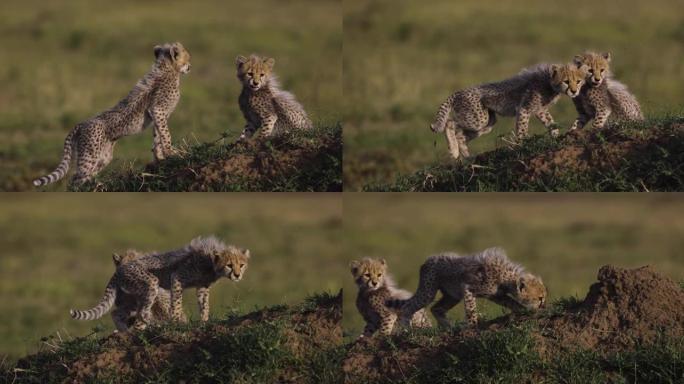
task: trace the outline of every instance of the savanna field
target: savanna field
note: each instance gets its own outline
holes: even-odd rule
[[[640,128],[647,131],[662,118],[676,124],[682,121],[684,93],[684,4],[674,0],[660,0],[649,2],[630,0],[618,2],[581,0],[568,5],[538,0],[486,2],[462,0],[456,7],[452,1],[430,1],[430,7],[419,1],[381,1],[345,0],[344,8],[345,188],[359,190],[365,187],[374,190],[420,190],[428,172],[445,185],[441,190],[507,190],[511,183],[487,180],[474,187],[461,180],[454,182],[441,173],[456,174],[468,181],[471,169],[432,169],[434,164],[452,165],[443,135],[430,132],[429,126],[439,105],[455,90],[482,83],[502,80],[515,74],[524,67],[540,62],[566,62],[586,49],[612,52],[611,68],[616,78],[626,84],[637,97],[647,118],[656,119]],[[620,175],[599,175],[586,183],[552,183],[552,190],[671,190],[667,183],[644,181],[645,188],[636,176],[621,184]],[[500,117],[492,132],[468,143],[472,156],[509,145],[501,139],[513,130],[514,118]],[[564,96],[550,111],[557,122],[567,129],[576,115],[571,100]],[[677,176],[674,189],[681,189],[681,169],[664,169],[666,177],[672,172]],[[530,134],[545,134],[542,124],[532,118]],[[390,185],[401,175],[410,175],[417,180]],[[495,156],[474,162],[490,168],[496,160]],[[546,190],[544,184],[515,189]],[[611,178],[611,185],[605,188],[601,185],[601,178]],[[523,150],[535,151],[535,142]],[[678,161],[670,158],[669,168]],[[549,143],[541,148],[554,150]],[[501,179],[501,172],[491,172]],[[644,168],[655,166],[650,161]]]
[[[429,255],[449,251],[466,254],[494,246],[503,246],[511,260],[521,263],[528,271],[540,275],[549,291],[548,303],[563,298],[584,298],[590,285],[595,282],[599,267],[609,264],[628,269],[650,264],[657,271],[679,282],[684,281],[684,263],[681,258],[684,234],[684,221],[679,213],[684,207],[681,199],[666,194],[637,198],[628,195],[608,194],[579,195],[575,194],[481,194],[473,195],[395,194],[371,195],[348,194],[344,196],[344,221],[345,253],[351,260],[366,257],[384,258],[399,287],[415,292],[417,286],[420,266]],[[353,340],[362,332],[364,323],[354,305],[357,289],[348,268],[344,280],[344,335]],[[478,308],[486,318],[501,316],[506,310],[485,300],[478,300]],[[463,303],[449,311],[449,317],[455,321],[463,321]]]
[[[0,3],[0,43],[4,47],[3,64],[0,68],[0,181],[0,190],[32,190],[31,180],[53,169],[60,160],[65,136],[74,125],[115,105],[151,67],[154,60],[152,49],[157,43],[181,41],[192,55],[192,71],[181,80],[181,100],[168,122],[174,144],[190,146],[206,143],[228,144],[238,137],[245,125],[237,103],[240,85],[235,76],[235,56],[256,53],[276,58],[275,71],[284,87],[296,95],[318,127],[335,127],[341,119],[340,107],[342,72],[341,56],[342,36],[341,5],[339,1],[302,0],[284,3],[276,0],[257,2],[231,2],[228,7],[224,1],[155,1],[143,2],[71,1],[67,2],[19,1],[10,0]],[[151,159],[152,131],[148,129],[141,134],[119,140],[114,153],[114,161],[104,171],[105,183],[109,180],[107,174],[124,173],[135,167],[139,172]],[[65,181],[46,190],[65,190]]]
[[[223,241],[251,249],[252,257],[244,278],[238,284],[222,278],[211,289],[211,317],[217,319],[233,314],[243,314],[263,307],[284,304],[299,304],[310,295],[326,293],[336,294],[340,288],[345,257],[337,242],[341,233],[341,202],[332,194],[289,196],[243,195],[228,196],[191,194],[177,195],[149,195],[118,194],[96,198],[72,195],[6,196],[0,204],[0,227],[3,231],[3,254],[0,259],[0,359],[12,361],[38,349],[42,337],[58,336],[66,340],[91,334],[95,328],[100,328],[100,336],[110,334],[114,327],[109,314],[96,321],[74,321],[69,316],[69,308],[87,309],[98,303],[114,270],[111,254],[131,248],[142,250],[171,250],[182,246],[198,235],[217,234]],[[184,308],[191,318],[198,319],[197,304],[193,288],[185,291]]]

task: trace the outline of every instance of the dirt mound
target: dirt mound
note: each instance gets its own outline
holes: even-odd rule
[[[555,343],[561,346],[608,351],[621,350],[639,344],[652,343],[661,335],[668,337],[684,337],[684,292],[678,284],[656,272],[650,266],[629,270],[604,265],[599,271],[597,283],[592,285],[585,299],[577,309],[550,319],[546,325],[554,331]]]
[[[142,333],[116,333],[104,338],[90,342],[84,341],[77,347],[69,345],[27,357],[19,361],[14,373],[19,372],[18,382],[82,382],[101,381],[138,382],[142,381],[179,382],[190,378],[201,381],[233,382],[241,378],[242,382],[308,382],[301,379],[315,369],[310,362],[316,360],[313,356],[338,347],[342,341],[342,297],[341,291],[337,296],[323,295],[308,299],[304,304],[294,307],[279,306],[265,309],[242,316],[208,322],[204,325],[192,324],[153,328]],[[23,376],[30,372],[31,376]]]
[[[657,344],[663,337],[681,340],[684,336],[684,291],[677,283],[648,267],[625,269],[605,265],[599,270],[598,281],[591,286],[584,300],[551,308],[536,314],[511,314],[480,324],[477,329],[457,328],[451,331],[426,334],[418,331],[386,338],[379,337],[350,344],[342,367],[348,382],[382,379],[403,380],[410,377],[421,377],[415,382],[434,382],[435,377],[444,377],[444,370],[481,371],[491,370],[492,359],[520,359],[519,365],[528,364],[523,370],[534,377],[537,368],[542,376],[550,363],[573,353],[587,351],[603,356],[630,351],[637,347]],[[546,362],[536,365],[528,365],[535,359]],[[501,369],[512,371],[518,366],[511,365]],[[437,370],[442,370],[435,376],[429,376]]]

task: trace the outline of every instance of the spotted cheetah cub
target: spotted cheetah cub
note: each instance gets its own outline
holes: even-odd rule
[[[293,130],[312,129],[312,124],[304,109],[291,93],[281,90],[278,82],[272,70],[275,63],[274,58],[262,58],[252,54],[249,58],[242,56],[236,57],[237,76],[243,86],[239,99],[239,106],[246,120],[246,125],[240,139],[251,138],[257,130],[261,130],[260,135],[264,137],[269,137],[275,134],[282,134]]]
[[[580,55],[575,56],[574,63],[578,66],[588,66],[587,86],[583,87],[579,96],[573,99],[578,115],[570,129],[574,130],[583,128],[587,122],[593,119],[592,127],[600,129],[607,123],[610,116],[611,120],[634,121],[640,121],[644,119],[640,106],[634,95],[630,93],[625,85],[613,79],[610,70],[611,53],[602,53],[586,52]]]
[[[60,180],[68,171],[72,157],[76,158],[77,169],[71,181],[71,185],[78,185],[91,179],[112,161],[115,142],[122,137],[139,133],[152,122],[154,123],[153,138],[153,153],[156,160],[161,160],[177,151],[172,147],[167,121],[180,99],[180,76],[190,71],[190,55],[180,42],[170,44],[158,45],[154,47],[155,62],[152,68],[135,86],[127,96],[112,108],[90,119],[78,124],[70,131],[65,140],[62,160],[53,172],[33,181],[34,186],[42,186]]]
[[[117,292],[113,310],[111,315],[114,323],[118,331],[127,331],[133,324],[139,312],[142,303],[138,300],[136,296],[129,294],[119,289]],[[160,323],[171,320],[170,291],[160,288],[155,302],[152,308],[152,321],[155,323]],[[136,250],[128,250],[121,255],[114,253],[112,257],[115,267],[119,266],[146,255],[147,254]],[[181,318],[184,323],[188,320],[183,312]]]
[[[369,337],[379,330],[381,334],[387,335],[391,333],[399,311],[386,307],[385,301],[393,299],[406,299],[412,296],[409,292],[395,287],[394,281],[387,272],[387,265],[384,259],[379,260],[367,258],[357,261],[350,262],[351,273],[359,289],[356,301],[356,306],[366,323],[363,333],[360,337]],[[418,310],[411,318],[410,325],[416,327],[430,327],[431,323],[424,310]]]
[[[497,120],[495,115],[508,116],[516,116],[515,134],[519,140],[527,136],[530,116],[536,116],[555,138],[559,133],[553,118],[548,109],[563,93],[574,99],[579,93],[586,78],[586,67],[578,67],[572,64],[540,64],[523,70],[516,76],[499,82],[484,84],[456,91],[441,105],[431,127],[432,132],[445,132],[448,145],[452,157],[458,159],[460,155],[468,156],[466,142],[489,132]],[[450,111],[454,111],[454,119],[449,119]]]
[[[141,303],[137,318],[133,326],[137,329],[143,329],[153,322],[152,308],[159,294],[160,288],[171,292],[171,315],[173,320],[182,322],[182,291],[187,288],[196,288],[202,322],[209,319],[209,287],[219,279],[225,277],[237,282],[241,280],[245,272],[250,255],[249,250],[227,245],[214,236],[204,238],[199,237],[192,240],[190,244],[182,248],[164,253],[148,254],[120,265],[112,277],[99,304],[93,308],[85,311],[71,310],[72,318],[80,320],[90,320],[99,318],[113,307],[118,292],[125,292]]]
[[[423,308],[433,301],[438,290],[442,293],[442,298],[430,309],[440,326],[445,328],[450,326],[446,313],[463,299],[468,324],[477,325],[476,297],[482,297],[515,311],[523,309],[536,310],[544,305],[547,293],[545,286],[540,278],[524,271],[523,267],[510,261],[503,250],[499,248],[489,248],[478,254],[462,256],[452,253],[445,253],[429,257],[421,267],[418,289],[409,300],[390,300],[387,305],[400,310],[399,325],[405,327],[415,312]]]

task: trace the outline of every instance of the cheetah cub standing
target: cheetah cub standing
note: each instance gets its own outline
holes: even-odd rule
[[[513,310],[527,309],[536,310],[544,305],[547,293],[545,286],[540,278],[524,271],[523,267],[510,261],[503,250],[499,248],[489,248],[478,254],[462,256],[452,253],[445,253],[429,257],[421,267],[418,289],[409,300],[390,300],[387,305],[400,310],[399,324],[403,327],[407,326],[414,313],[431,303],[438,291],[442,292],[442,298],[430,309],[440,326],[445,328],[450,326],[446,313],[463,299],[467,322],[471,325],[477,324],[476,297],[482,297]]]
[[[240,139],[251,138],[257,130],[261,130],[260,136],[269,137],[275,134],[282,134],[292,130],[312,129],[312,124],[304,109],[291,93],[281,90],[275,76],[272,71],[275,62],[274,58],[262,58],[252,54],[249,58],[242,56],[236,57],[237,76],[243,86],[239,99],[239,106],[246,120],[246,125]]]
[[[118,331],[127,331],[133,324],[139,312],[142,303],[138,300],[136,296],[126,293],[119,289],[117,292],[113,310],[111,315],[114,323]],[[152,322],[159,323],[171,320],[170,291],[160,288],[155,302],[152,308]],[[134,250],[128,250],[122,255],[115,253],[112,256],[115,267],[119,266],[146,255],[145,253]],[[188,321],[183,312],[181,318],[183,322]]]
[[[118,292],[125,292],[140,303],[139,311],[133,328],[142,329],[153,322],[152,309],[159,294],[160,288],[171,292],[172,320],[182,321],[182,291],[187,288],[196,288],[202,322],[209,319],[209,287],[220,278],[225,277],[237,282],[241,280],[245,272],[250,255],[249,250],[227,245],[215,237],[199,237],[192,240],[190,244],[180,249],[158,254],[148,254],[120,265],[108,283],[103,297],[97,306],[85,311],[71,310],[72,318],[80,320],[90,320],[99,318],[112,308]]]
[[[500,82],[483,84],[457,91],[448,98],[440,107],[431,128],[433,132],[445,132],[450,153],[456,160],[462,154],[467,157],[468,153],[466,142],[491,131],[496,121],[496,115],[509,116],[516,116],[515,132],[518,139],[526,138],[528,131],[529,119],[533,115],[539,119],[555,138],[559,133],[553,118],[547,109],[556,102],[562,93],[572,98],[576,97],[585,81],[586,67],[578,67],[572,64],[559,65],[555,64],[540,64],[521,71],[518,75]],[[449,114],[453,109],[454,119],[449,120]]]
[[[378,260],[366,258],[359,261],[350,262],[351,273],[359,289],[356,301],[356,306],[366,323],[363,333],[360,337],[371,337],[378,329],[381,334],[387,335],[391,333],[398,314],[397,310],[389,308],[385,304],[387,300],[396,299],[406,299],[412,296],[409,292],[396,287],[394,282],[387,272],[387,265],[384,259]],[[431,323],[424,310],[418,310],[411,318],[410,324],[415,327],[430,327]]]
[[[578,115],[570,130],[582,129],[588,121],[593,119],[592,127],[600,129],[605,125],[609,117],[614,120],[633,121],[640,121],[644,119],[640,106],[634,95],[630,93],[625,85],[613,79],[609,67],[611,59],[610,53],[602,53],[586,52],[580,55],[575,56],[574,63],[578,66],[588,66],[587,86],[583,87],[579,96],[573,99]]]
[[[167,123],[169,117],[174,110],[180,98],[180,76],[190,71],[190,55],[180,42],[154,46],[155,63],[152,68],[135,86],[127,96],[112,108],[90,119],[78,124],[70,131],[65,140],[62,160],[53,172],[33,181],[34,186],[40,186],[52,183],[64,177],[68,170],[73,155],[76,159],[77,168],[71,182],[74,186],[91,179],[111,162],[116,141],[122,137],[139,133],[152,122],[154,123],[153,138],[153,153],[156,160],[161,160],[177,151],[171,146],[171,139]]]

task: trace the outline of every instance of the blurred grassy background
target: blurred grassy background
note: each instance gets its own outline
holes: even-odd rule
[[[116,104],[153,65],[153,46],[161,42],[181,41],[192,55],[192,71],[181,80],[181,100],[169,123],[173,141],[214,141],[227,130],[233,138],[238,136],[244,124],[237,103],[240,86],[235,76],[234,61],[237,54],[258,53],[276,58],[275,72],[280,76],[283,87],[296,95],[316,122],[323,124],[337,121],[341,118],[338,105],[342,90],[342,13],[340,0],[263,0],[241,1],[203,0],[194,1],[166,0],[136,1],[75,0],[71,1],[3,0],[0,4],[0,44],[3,48],[0,78],[0,190],[33,189],[29,181],[53,169],[60,161],[64,137],[73,125],[89,118]],[[117,168],[125,164],[151,161],[151,129],[119,141],[111,168]],[[49,190],[64,190],[67,183],[60,183]]]
[[[110,253],[131,248],[162,251],[180,247],[197,235],[215,234],[229,243],[250,248],[253,257],[245,277],[239,284],[220,279],[211,290],[211,314],[217,316],[233,310],[247,311],[259,306],[300,302],[309,294],[326,291],[335,293],[341,288],[344,259],[339,243],[341,232],[341,200],[339,194],[184,194],[112,194],[93,196],[58,194],[16,194],[4,196],[0,205],[0,226],[3,236],[0,272],[0,361],[6,354],[12,359],[35,350],[41,337],[58,331],[63,336],[83,336],[99,324],[113,330],[110,314],[97,321],[77,322],[69,317],[69,308],[89,308],[97,304],[114,269]],[[194,290],[187,290],[184,302],[186,312],[198,319]]]
[[[540,0],[465,1],[434,0],[427,3],[417,0],[344,0],[345,189],[358,189],[372,181],[392,182],[399,173],[411,173],[434,161],[446,162],[449,158],[444,137],[430,132],[428,127],[439,105],[455,90],[482,83],[501,80],[516,74],[521,68],[540,62],[565,62],[586,49],[609,51],[613,54],[612,68],[616,78],[626,83],[639,99],[646,114],[654,115],[669,111],[683,113],[684,88],[680,85],[684,82],[684,3],[680,0],[657,0],[646,2],[635,0],[578,0],[571,3]],[[514,118],[501,118],[491,134],[479,138],[469,145],[473,155],[503,144],[498,136],[509,134],[514,126]],[[567,128],[576,115],[571,100],[565,96],[550,110],[558,122]],[[531,134],[544,132],[542,124],[532,119]]]
[[[660,272],[678,281],[684,281],[684,219],[681,214],[684,202],[677,194],[536,194],[532,193],[424,194],[360,194],[344,193],[344,237],[347,261],[367,256],[385,258],[399,286],[414,293],[417,286],[419,267],[429,255],[445,251],[453,251],[463,254],[480,251],[491,246],[503,246],[511,259],[524,265],[527,270],[540,275],[549,289],[549,300],[570,296],[584,298],[600,267],[609,264],[625,267],[652,265]],[[354,304],[357,290],[348,268],[344,280],[344,328],[352,338],[360,335],[364,323]],[[489,316],[496,316],[505,312],[502,308],[483,300],[478,300],[479,310]],[[463,305],[459,304],[450,313],[451,319],[463,319]]]

